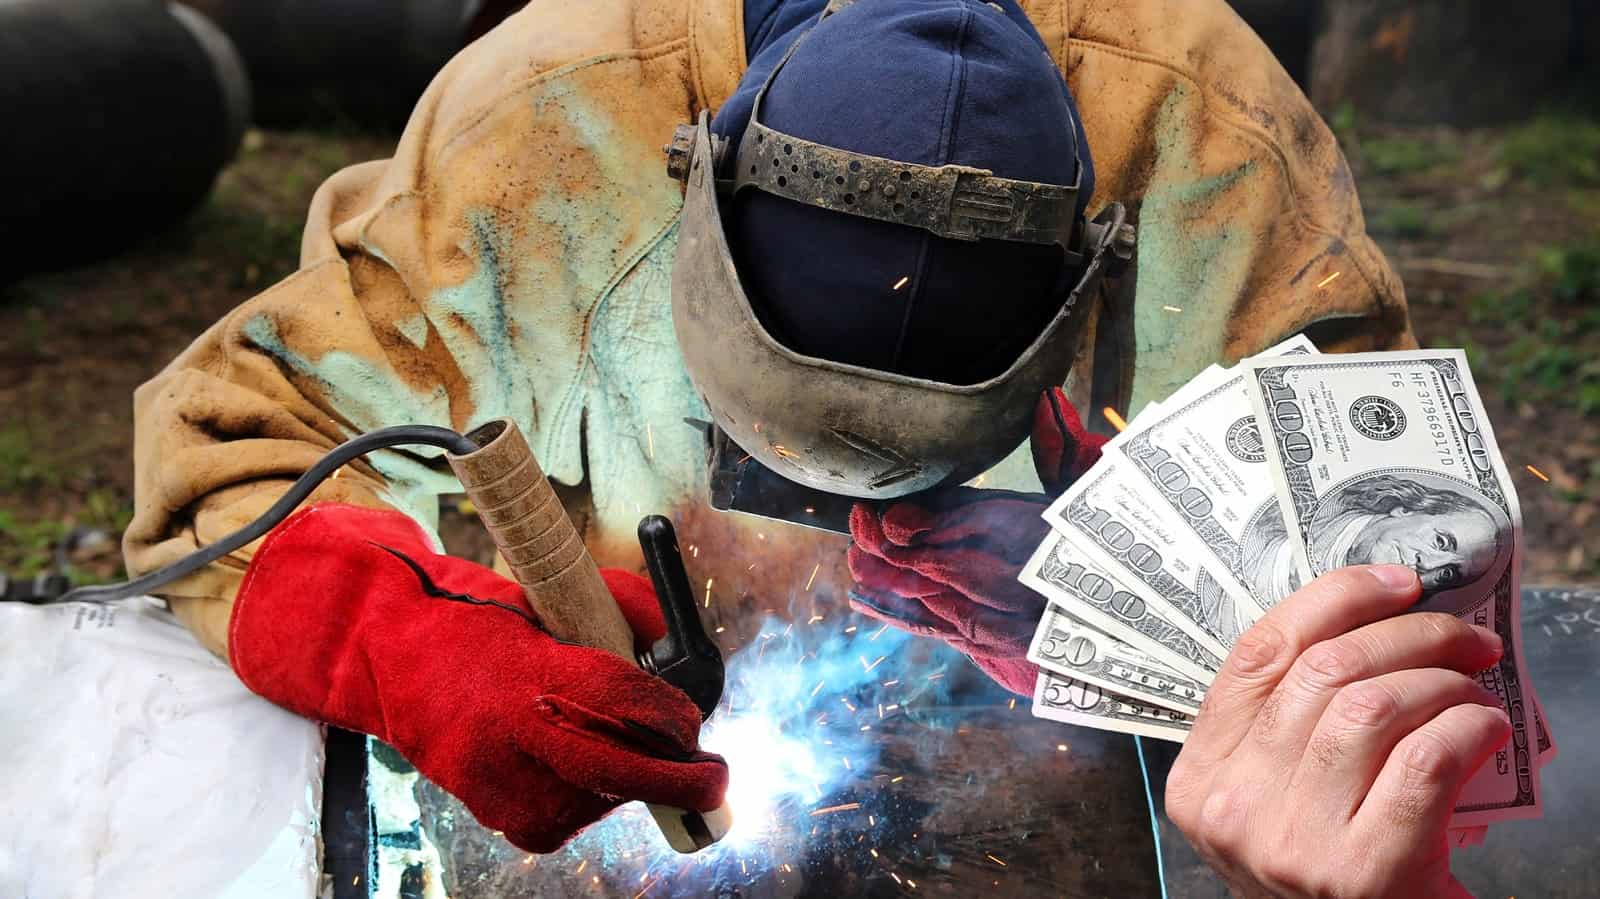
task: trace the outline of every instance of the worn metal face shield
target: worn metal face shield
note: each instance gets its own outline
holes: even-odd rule
[[[1064,382],[1079,348],[1084,323],[1106,267],[1124,262],[1132,253],[1133,231],[1120,204],[1111,204],[1091,223],[1076,216],[1077,188],[1013,180],[967,166],[923,166],[845,151],[786,135],[760,124],[761,101],[787,54],[756,96],[751,119],[733,161],[726,160],[726,141],[712,134],[705,111],[697,124],[680,126],[667,150],[669,173],[687,184],[672,289],[674,327],[691,379],[711,410],[712,422],[706,424],[713,505],[842,531],[853,499],[892,499],[969,480],[1000,461],[1027,438],[1039,393]],[[742,288],[724,228],[720,203],[747,188],[833,211],[914,227],[954,240],[990,239],[1057,245],[1075,278],[1054,317],[1005,372],[980,383],[956,386],[807,356],[786,348],[763,327]]]

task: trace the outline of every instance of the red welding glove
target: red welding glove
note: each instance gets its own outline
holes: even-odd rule
[[[998,683],[1015,693],[1031,695],[1037,670],[1024,656],[1045,604],[1042,596],[1017,580],[1019,571],[1050,529],[1042,517],[1050,496],[956,487],[938,495],[879,507],[857,504],[852,511],[848,563],[856,585],[850,596],[853,609],[917,635],[938,637],[965,654]],[[1097,462],[1106,438],[1087,433],[1062,390],[1043,393],[1036,408],[1031,447],[1040,479],[1052,496],[1062,491]]]
[[[486,567],[433,552],[421,528],[401,514],[326,503],[297,513],[267,536],[245,575],[232,612],[228,645],[232,666],[248,688],[297,714],[377,737],[398,750],[425,776],[460,799],[484,827],[502,831],[510,842],[530,852],[550,852],[624,801],[635,799],[704,811],[719,807],[728,779],[723,759],[698,750],[699,711],[684,693],[609,652],[559,642],[537,627],[519,587]],[[626,572],[601,571],[642,646],[664,636],[665,626],[652,589],[644,579]]]

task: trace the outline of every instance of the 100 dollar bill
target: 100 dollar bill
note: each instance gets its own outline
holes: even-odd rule
[[[1019,580],[1094,627],[1158,659],[1193,680],[1208,684],[1221,665],[1222,657],[1200,645],[1185,632],[1163,618],[1138,595],[1089,562],[1066,536],[1052,532],[1034,553],[1019,575]]]
[[[1247,369],[1242,365],[1190,383],[1196,388],[1185,387],[1138,431],[1107,452],[1127,460],[1124,469],[1139,476],[1147,494],[1160,500],[1170,517],[1185,522],[1231,580],[1228,590],[1245,593],[1256,603],[1258,616],[1284,597],[1269,585],[1252,583],[1257,569],[1246,561],[1243,535],[1260,520],[1281,515],[1247,384]],[[1301,335],[1261,353],[1257,359],[1289,355],[1316,355],[1315,346]]]
[[[1045,517],[1096,565],[1132,588],[1155,612],[1185,632],[1214,656],[1224,657],[1239,635],[1259,616],[1251,601],[1237,595],[1206,561],[1207,554],[1196,536],[1181,523],[1160,515],[1158,506],[1137,487],[1138,476],[1128,471],[1126,460],[1111,452],[1049,507]]]
[[[1425,590],[1419,608],[1444,611],[1498,632],[1507,647],[1501,662],[1480,677],[1500,697],[1513,724],[1513,738],[1465,787],[1451,825],[1460,827],[1539,814],[1535,709],[1521,649],[1519,600],[1522,524],[1517,498],[1462,352],[1451,349],[1258,360],[1249,365],[1250,393],[1277,486],[1283,517],[1275,528],[1268,523],[1245,535],[1244,553],[1263,578],[1291,568],[1306,580],[1343,565],[1395,563],[1416,569]]]

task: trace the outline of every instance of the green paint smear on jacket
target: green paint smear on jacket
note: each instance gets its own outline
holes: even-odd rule
[[[246,321],[241,332],[260,350],[297,375],[315,382],[320,396],[345,423],[338,426],[346,439],[380,427],[398,424],[430,424],[449,427],[449,403],[442,386],[423,396],[411,390],[393,369],[378,360],[367,359],[343,351],[333,350],[314,360],[287,347],[273,318],[259,313]],[[432,447],[410,446],[403,451],[387,450],[368,454],[367,461],[387,480],[387,489],[380,491],[380,498],[436,531],[437,524],[436,494],[460,489],[453,476],[430,468],[418,459],[438,458],[444,450]]]
[[[1255,243],[1248,228],[1199,220],[1221,192],[1249,188],[1253,163],[1220,175],[1196,178],[1191,150],[1200,140],[1186,132],[1190,87],[1181,84],[1168,95],[1156,120],[1157,167],[1140,207],[1135,319],[1138,363],[1131,406],[1136,409],[1165,398],[1222,355],[1229,311],[1235,304],[1235,292],[1246,280]],[[1164,306],[1179,308],[1181,312],[1169,312]]]

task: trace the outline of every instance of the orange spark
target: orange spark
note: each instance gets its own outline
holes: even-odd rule
[[[904,780],[904,776],[897,776],[891,780],[891,784],[900,782],[900,781]]]
[[[986,853],[986,857],[1003,867],[1007,864],[1002,860],[994,855],[990,853]]]
[[[1325,287],[1340,277],[1343,271],[1335,271],[1317,284],[1317,288],[1320,289]]]
[[[587,864],[587,859],[583,859],[578,867],[574,873],[579,874],[586,868]]]
[[[891,289],[896,291],[903,287],[909,280],[909,276],[903,276]]]
[[[817,562],[806,584],[805,590],[810,591],[814,582],[814,581],[820,569],[820,562]]]
[[[709,608],[712,586],[714,581],[714,577],[712,578],[708,578],[705,589],[705,594],[704,607]]]
[[[1524,467],[1532,474],[1545,482],[1549,482],[1550,478],[1540,470],[1529,464]]]
[[[813,817],[844,811],[856,810],[860,808],[860,802],[854,802],[824,808],[815,810],[809,814]]]
[[[1119,433],[1127,428],[1127,422],[1118,414],[1114,408],[1107,406],[1102,409],[1102,412],[1107,421],[1111,423]]]

